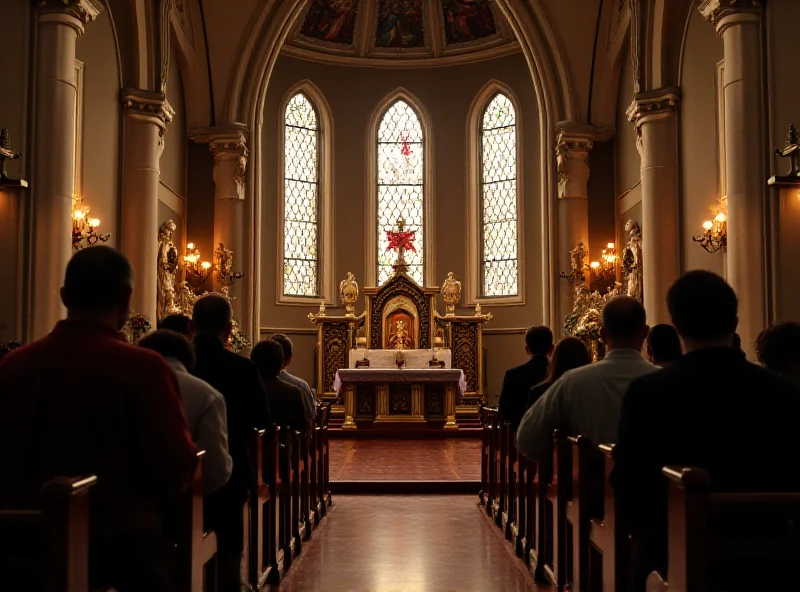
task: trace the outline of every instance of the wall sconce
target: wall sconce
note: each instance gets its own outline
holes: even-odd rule
[[[73,226],[72,241],[73,250],[80,250],[84,248],[93,246],[99,242],[105,242],[110,238],[110,234],[99,234],[96,230],[100,224],[100,220],[96,218],[90,218],[90,212],[89,208],[82,205],[82,197],[73,194],[72,199],[72,222]]]
[[[721,201],[721,207],[716,211],[713,219],[705,221],[703,224],[704,233],[700,235],[693,237],[693,241],[699,243],[707,252],[712,253],[716,252],[722,249],[724,252],[727,248],[727,216],[724,210],[724,206]]]
[[[617,274],[616,269],[619,257],[616,252],[614,243],[608,243],[607,248],[602,250],[601,257],[601,261],[594,261],[590,263],[590,269],[595,278],[604,282],[615,280]]]
[[[573,249],[569,251],[571,271],[568,275],[566,272],[560,272],[560,277],[566,279],[570,284],[574,284],[576,282],[583,283],[586,279],[585,271],[588,267],[584,262],[588,255],[588,251],[583,243],[578,243],[578,245]]]
[[[207,261],[201,261],[200,257],[200,253],[193,243],[188,243],[186,247],[186,254],[184,255],[185,281],[197,288],[206,282],[210,273],[211,267],[211,263]]]

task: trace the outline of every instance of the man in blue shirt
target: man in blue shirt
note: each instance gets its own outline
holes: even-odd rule
[[[309,423],[313,422],[316,412],[316,400],[312,391],[308,383],[304,380],[289,373],[288,369],[291,363],[293,355],[293,342],[284,334],[275,334],[270,338],[280,344],[283,349],[284,359],[283,367],[279,375],[279,378],[299,388],[303,396],[303,406],[306,419]]]

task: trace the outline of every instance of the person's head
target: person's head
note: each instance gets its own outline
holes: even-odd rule
[[[674,282],[667,294],[667,304],[672,323],[683,340],[686,352],[711,347],[731,347],[738,322],[737,312],[738,302],[735,292],[723,278],[709,271],[696,270],[686,273]]]
[[[72,257],[67,266],[63,286],[60,291],[61,300],[67,309],[69,318],[95,321],[105,323],[117,330],[122,329],[128,319],[133,285],[132,268],[126,257],[121,253],[109,247],[103,246],[94,246],[79,251]]]
[[[253,347],[250,355],[251,359],[256,365],[264,378],[273,378],[278,376],[284,364],[284,359],[283,348],[280,343],[272,339],[267,339],[260,342]]]
[[[219,294],[213,293],[197,299],[193,307],[192,319],[190,330],[196,335],[212,335],[219,338],[222,342],[226,342],[232,331],[232,310],[229,301]]]
[[[191,340],[193,339],[193,333],[191,330],[191,320],[188,316],[181,314],[172,314],[163,318],[157,325],[158,330],[163,329],[173,331],[182,335]]]
[[[553,335],[551,330],[545,326],[532,326],[526,331],[525,338],[525,349],[527,354],[531,356],[547,356],[551,354],[553,350]]]
[[[271,339],[275,341],[280,344],[283,350],[284,362],[284,368],[288,368],[291,363],[293,355],[293,344],[289,337],[284,334],[279,333],[272,335]]]
[[[673,326],[666,324],[658,324],[651,328],[647,336],[646,349],[649,360],[654,364],[661,366],[667,365],[679,358],[682,354],[682,348],[679,336],[676,330]]]
[[[645,310],[640,300],[626,296],[619,296],[610,300],[603,309],[601,319],[602,326],[600,334],[607,350],[620,349],[632,349],[640,351],[648,333]]]
[[[195,355],[190,342],[184,335],[167,329],[161,329],[144,337],[138,343],[139,346],[159,353],[162,357],[174,359],[178,361],[189,371],[193,370],[195,363]]]
[[[766,328],[759,336],[756,343],[758,361],[771,370],[781,374],[800,378],[800,323],[792,322],[785,322]]]
[[[577,338],[572,336],[561,339],[554,348],[549,368],[548,379],[550,383],[554,382],[569,370],[583,366],[591,363],[591,357],[589,351],[584,342]]]

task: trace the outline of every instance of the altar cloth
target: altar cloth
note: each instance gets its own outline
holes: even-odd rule
[[[412,383],[417,384],[447,382],[458,382],[459,392],[463,395],[466,391],[466,382],[464,372],[460,369],[401,369],[379,368],[362,368],[358,369],[341,369],[337,371],[334,381],[334,389],[337,393],[341,393],[345,382],[382,384],[395,383]]]
[[[398,351],[402,352],[405,362],[405,369],[425,369],[429,368],[428,362],[434,357],[434,349],[395,350],[381,349],[354,349],[349,351],[349,362],[348,367],[351,369],[356,368],[356,362],[366,359],[370,362],[369,367],[373,369],[396,369],[396,358]],[[447,348],[441,348],[435,351],[437,360],[444,362],[444,369],[451,369],[451,350]]]

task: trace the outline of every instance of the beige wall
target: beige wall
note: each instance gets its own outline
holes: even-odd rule
[[[712,210],[720,196],[719,171],[718,121],[717,98],[717,64],[724,58],[723,44],[712,25],[696,10],[692,9],[684,45],[683,68],[681,77],[682,101],[680,109],[681,125],[681,156],[682,178],[681,202],[682,212],[682,270],[707,269],[719,274],[724,274],[722,251],[710,254],[693,242],[692,237],[702,233],[702,222],[711,218]]]
[[[524,157],[520,164],[524,196],[526,251],[522,260],[526,271],[526,302],[524,306],[484,307],[496,316],[487,328],[489,393],[498,393],[505,368],[524,360],[521,334],[490,335],[498,329],[521,329],[542,321],[540,255],[539,116],[530,74],[522,54],[462,66],[430,69],[376,69],[329,66],[281,56],[273,72],[265,106],[263,131],[261,327],[288,329],[298,345],[294,371],[312,381],[314,336],[306,317],[311,308],[276,304],[277,259],[278,227],[276,220],[278,192],[282,179],[277,151],[282,119],[279,104],[291,87],[306,78],[318,86],[331,108],[333,121],[334,213],[334,278],[338,280],[351,270],[363,286],[366,185],[366,135],[370,114],[382,98],[401,85],[420,100],[430,117],[434,147],[433,158],[434,182],[428,196],[435,203],[435,229],[426,228],[426,238],[435,240],[434,276],[440,283],[449,271],[464,281],[466,273],[467,177],[465,170],[468,109],[479,90],[493,77],[510,86],[520,99]],[[363,297],[357,308],[363,308]]]
[[[76,155],[76,161],[82,165],[83,177],[82,188],[76,185],[75,192],[84,197],[84,205],[90,208],[92,216],[101,220],[100,232],[112,234],[106,245],[117,247],[119,235],[118,218],[119,214],[120,115],[121,107],[119,98],[120,78],[114,34],[108,10],[105,6],[94,22],[87,26],[84,35],[78,39],[76,47],[76,59],[83,61],[83,128],[75,132],[83,137],[83,155]]]
[[[7,164],[8,175],[13,178],[28,178],[30,169],[27,145],[28,124],[27,97],[29,60],[28,56],[30,4],[25,0],[10,0],[3,3],[3,17],[0,21],[0,33],[6,58],[0,60],[0,78],[3,82],[3,91],[0,95],[0,127],[8,127],[12,148],[23,154],[22,158]],[[25,235],[25,215],[29,202],[29,191],[24,189],[0,190],[0,326],[5,325],[5,329],[0,330],[0,342],[22,338],[24,330],[20,306],[26,299],[22,298],[22,292],[24,267],[21,263],[23,259]]]
[[[617,114],[615,150],[615,159],[616,195],[618,199],[616,211],[621,216],[635,204],[641,201],[640,171],[641,161],[637,146],[637,135],[634,125],[628,121],[626,111],[634,99],[633,80],[633,70],[630,51],[630,45],[626,41],[622,59],[622,66],[617,103]],[[617,241],[622,246],[626,241],[626,235],[620,231]]]
[[[182,238],[185,230],[185,204],[187,192],[187,133],[185,99],[180,69],[177,57],[177,52],[175,48],[170,55],[167,88],[167,98],[175,113],[173,120],[168,126],[165,138],[164,149],[160,159],[159,210],[159,225],[171,217],[178,228],[174,241],[181,252],[183,248]]]

